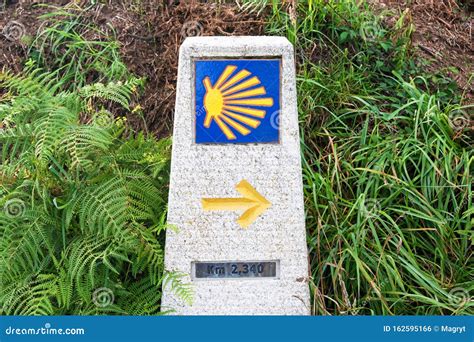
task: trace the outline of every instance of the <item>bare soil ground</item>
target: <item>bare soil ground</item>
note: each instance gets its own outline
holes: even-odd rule
[[[146,87],[141,102],[148,131],[154,132],[158,136],[168,135],[171,131],[175,92],[179,46],[187,36],[204,35],[260,35],[264,33],[264,15],[241,12],[234,3],[225,4],[216,2],[188,1],[124,0],[112,1],[97,7],[90,20],[101,29],[115,36],[119,42],[123,59],[132,72],[147,79]],[[402,13],[411,20],[415,27],[413,42],[419,56],[430,62],[425,67],[427,71],[441,71],[455,79],[465,94],[466,102],[472,103],[474,98],[473,87],[474,57],[473,37],[474,19],[468,7],[474,0],[466,0],[468,4],[461,6],[453,0],[373,0],[376,9],[389,13],[385,18],[385,25],[393,25]],[[39,5],[38,1],[0,0],[0,69],[5,67],[14,72],[20,72],[26,59],[28,42],[41,28],[42,21],[38,19],[39,15],[49,12],[50,8]],[[25,31],[22,40],[14,39],[15,27],[11,24],[20,23]],[[131,123],[135,128],[144,129],[142,119],[136,118]],[[50,5],[65,5],[68,1],[42,1]],[[80,6],[85,6],[89,1],[74,1]],[[10,36],[4,35],[7,26]]]
[[[453,0],[376,0],[372,2],[378,11],[387,11],[388,15],[385,16],[385,24],[390,27],[394,25],[402,13],[406,18],[414,24],[413,45],[417,49],[416,54],[429,63],[423,68],[429,72],[442,72],[455,80],[465,94],[465,103],[474,103],[474,11],[474,0],[457,1]]]
[[[132,72],[147,79],[146,86],[141,102],[148,130],[160,136],[168,135],[171,129],[175,95],[179,46],[187,36],[208,35],[263,35],[264,17],[239,11],[235,4],[220,4],[215,2],[136,0],[127,0],[123,1],[113,1],[98,7],[90,17],[91,22],[104,31],[114,35],[119,42],[123,60]],[[40,27],[42,22],[38,16],[52,10],[31,1],[8,1],[4,7],[0,9],[0,69],[5,67],[15,72],[20,72],[27,56],[27,40],[8,39],[2,34],[3,28],[12,23],[21,23],[25,29],[24,37],[33,37]],[[130,123],[137,128],[144,129],[142,120],[137,118]],[[69,1],[45,1],[49,5],[64,5]],[[79,6],[86,7],[87,1],[77,2]]]

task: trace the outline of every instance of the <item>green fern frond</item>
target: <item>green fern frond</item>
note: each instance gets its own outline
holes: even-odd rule
[[[128,203],[127,206],[129,213],[132,217],[133,220],[150,220],[155,221],[157,212],[155,208],[162,206],[164,203],[163,193],[157,188],[156,183],[147,175],[141,171],[130,170],[124,169],[120,169],[119,175],[123,180]]]
[[[7,315],[52,315],[54,311],[52,300],[54,290],[56,283],[56,276],[49,274],[39,274],[39,275],[30,280],[25,281],[23,284],[19,283],[9,287],[9,291],[3,293],[0,297],[1,302],[3,303],[2,312]]]
[[[135,278],[141,273],[145,271],[149,273],[149,278],[152,284],[157,285],[161,283],[164,270],[164,251],[161,244],[158,239],[158,237],[152,230],[141,227],[141,229],[133,230],[139,232],[137,235],[139,245],[138,245],[136,258],[132,262],[132,274]]]
[[[113,234],[121,234],[125,229],[126,223],[131,219],[127,207],[128,201],[126,187],[122,178],[112,177],[97,185],[90,186],[84,189],[75,203],[75,207],[78,208],[81,230],[86,233],[91,232],[100,234],[104,236],[109,236]]]
[[[68,128],[61,142],[60,141],[61,150],[67,153],[71,159],[70,168],[75,168],[81,166],[86,169],[91,167],[94,162],[93,157],[102,152],[107,150],[113,141],[113,137],[108,131],[108,130],[102,127],[87,125],[73,125]]]
[[[0,214],[0,220],[3,224],[2,237],[3,257],[0,261],[3,270],[8,272],[8,276],[4,275],[3,280],[7,281],[23,274],[30,274],[41,270],[48,261],[48,251],[53,251],[53,239],[51,226],[44,213],[39,210],[26,209],[23,207],[24,212],[20,213],[17,217],[9,218],[7,214],[3,213]]]
[[[79,94],[84,100],[88,100],[93,98],[102,100],[106,100],[114,102],[120,104],[123,108],[129,109],[129,104],[131,96],[135,91],[136,93],[138,87],[143,84],[143,80],[136,78],[132,78],[124,82],[110,82],[107,84],[100,83],[96,83],[91,85],[87,85],[80,89]]]
[[[121,308],[128,313],[132,315],[159,315],[161,306],[161,293],[158,291],[157,286],[148,276],[140,280],[126,284],[125,286],[127,293],[121,297],[117,304]]]
[[[73,295],[73,282],[72,277],[68,274],[64,268],[60,268],[58,273],[56,285],[56,288],[54,292],[59,308],[65,309],[69,309],[71,307]]]
[[[25,124],[21,125],[17,125],[14,127],[12,127],[0,129],[0,140],[4,144],[10,141],[28,139],[32,139],[34,135],[33,134],[33,127],[29,124]]]
[[[0,71],[0,88],[5,88],[12,92],[16,95],[21,98],[26,97],[30,98],[35,97],[44,97],[48,93],[39,80],[39,78],[36,78],[34,74],[29,74],[22,76],[13,75],[8,72],[4,72]]]
[[[65,69],[49,73],[36,67],[35,63],[30,63],[23,75],[0,73],[0,91],[4,94],[0,99],[0,148],[1,152],[0,175],[0,314],[36,315],[93,314],[159,314],[161,302],[161,286],[164,279],[183,299],[190,300],[189,285],[182,283],[177,275],[164,273],[164,231],[166,227],[167,169],[169,164],[170,140],[157,141],[153,138],[130,132],[122,120],[116,118],[113,112],[116,103],[127,109],[131,99],[143,82],[133,77],[129,81],[87,85],[77,90],[78,83],[73,82],[67,69],[76,67],[71,64],[64,65]],[[116,298],[110,303],[104,306],[95,300],[94,295],[100,288],[109,288]],[[5,209],[7,205],[18,204],[18,208]]]
[[[38,120],[35,129],[35,135],[36,139],[35,148],[35,155],[37,158],[46,162],[54,153],[57,147],[65,136],[69,126],[75,123],[77,119],[77,115],[69,110],[69,109],[60,105],[54,106],[55,105],[50,105],[43,110],[48,113],[45,116]]]
[[[17,158],[22,158],[26,154],[32,151],[32,143],[31,143],[34,138],[33,127],[29,124],[20,124],[15,127],[3,129],[0,129],[0,134],[1,158],[2,162],[5,163],[9,160],[13,160]]]
[[[177,296],[183,300],[186,304],[191,305],[193,301],[194,293],[193,289],[191,284],[183,282],[183,278],[187,275],[177,272],[172,272],[168,271],[164,273],[163,282],[163,287],[169,287]]]
[[[88,300],[90,293],[96,286],[104,281],[106,276],[106,271],[111,270],[116,273],[115,269],[108,267],[112,263],[108,260],[113,254],[113,250],[118,248],[110,238],[100,238],[92,235],[87,237],[74,239],[65,252],[62,264],[69,277],[68,281],[62,280],[66,284],[74,284],[75,289],[84,300]],[[67,303],[65,296],[63,301]]]

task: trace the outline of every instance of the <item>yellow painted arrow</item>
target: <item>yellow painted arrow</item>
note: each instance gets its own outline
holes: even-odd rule
[[[202,198],[202,204],[204,211],[219,210],[229,210],[233,211],[238,210],[246,210],[239,218],[237,222],[242,228],[246,228],[255,221],[255,219],[268,209],[271,205],[271,203],[259,193],[246,180],[242,180],[236,187],[236,190],[244,197],[240,198]]]

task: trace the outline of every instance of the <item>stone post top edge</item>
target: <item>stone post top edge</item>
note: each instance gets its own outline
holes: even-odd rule
[[[227,47],[243,47],[247,46],[262,47],[266,46],[271,47],[283,47],[287,48],[289,47],[293,48],[293,46],[287,38],[282,36],[200,36],[196,37],[187,37],[182,44],[180,48],[197,48],[205,46],[206,47],[214,47],[218,48]]]

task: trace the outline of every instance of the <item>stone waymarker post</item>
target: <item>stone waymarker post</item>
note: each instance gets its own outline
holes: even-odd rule
[[[163,309],[174,309],[176,314],[191,315],[246,315],[259,314],[304,315],[309,314],[308,268],[295,81],[295,71],[292,45],[283,37],[192,37],[185,40],[180,49],[178,80],[173,141],[168,220],[179,231],[167,230],[165,269],[186,274],[184,281],[192,283],[194,298],[192,305],[185,304],[168,288],[163,289]]]

